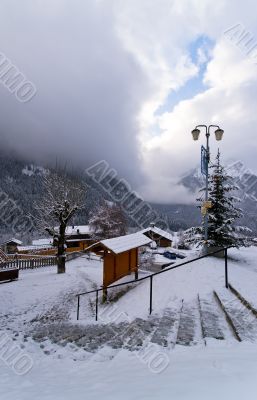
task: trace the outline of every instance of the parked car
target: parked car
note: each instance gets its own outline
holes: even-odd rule
[[[176,260],[176,254],[168,251],[165,251],[163,254],[163,256],[167,258],[172,260]]]
[[[180,259],[183,259],[187,257],[181,254],[176,253],[176,257]]]

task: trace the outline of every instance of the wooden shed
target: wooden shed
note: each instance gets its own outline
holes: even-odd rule
[[[136,280],[138,275],[138,248],[148,244],[153,241],[141,233],[135,233],[133,234],[127,235],[104,240],[90,246],[87,250],[92,250],[103,255],[103,287],[106,287],[114,282],[127,275],[134,273]]]

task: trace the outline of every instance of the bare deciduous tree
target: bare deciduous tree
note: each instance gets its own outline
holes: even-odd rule
[[[125,235],[126,233],[127,225],[125,217],[123,212],[120,206],[110,202],[104,201],[99,207],[92,212],[90,218],[89,223],[94,233],[94,237],[97,239],[105,239]]]
[[[78,210],[82,208],[84,202],[85,190],[87,189],[80,184],[64,174],[60,174],[55,172],[46,175],[43,177],[44,195],[41,202],[35,206],[37,212],[36,221],[38,227],[45,232],[49,233],[58,249],[57,252],[58,264],[57,271],[59,273],[64,273],[65,271],[66,230],[67,225]]]

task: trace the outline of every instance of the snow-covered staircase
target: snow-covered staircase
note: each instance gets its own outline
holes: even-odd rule
[[[203,297],[198,294],[198,298],[200,313],[201,324],[202,330],[202,334],[204,339],[213,338],[221,340],[225,340],[224,323],[224,319],[212,293],[208,296]]]
[[[199,294],[191,300],[175,299],[170,299],[163,311],[162,315],[154,313],[146,319],[138,318],[131,322],[126,322],[103,324],[82,325],[73,323],[68,320],[56,323],[43,323],[33,326],[32,338],[40,342],[50,338],[50,341],[63,346],[70,345],[81,348],[91,354],[103,351],[108,347],[114,356],[122,348],[132,351],[138,351],[152,344],[171,349],[177,346],[208,345],[210,340],[257,341],[257,317],[231,290],[223,289],[207,294]]]
[[[176,344],[183,345],[192,345],[197,343],[200,339],[200,325],[199,310],[197,300],[196,298],[195,300],[189,303],[183,302],[183,306],[181,311],[178,329],[176,341]]]
[[[255,315],[229,290],[224,289],[215,292],[215,296],[216,296],[225,314],[229,324],[230,324],[236,336],[239,341],[257,341],[257,319]]]
[[[170,347],[171,344],[175,345],[177,334],[178,328],[180,320],[180,317],[183,306],[183,300],[177,302],[172,301],[164,311],[163,315],[161,318],[157,316],[151,318],[155,326],[155,330],[151,338],[151,342],[160,345],[164,347]]]

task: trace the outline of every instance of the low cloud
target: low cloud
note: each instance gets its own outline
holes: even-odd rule
[[[232,6],[229,0],[197,2],[193,0],[163,0],[159,2],[152,0],[111,0],[107,2],[102,0],[75,1],[67,0],[23,0],[2,0],[0,7],[0,32],[2,40],[0,49],[36,87],[38,93],[29,103],[21,104],[0,84],[1,112],[0,131],[2,146],[9,151],[14,150],[23,156],[44,162],[57,159],[67,161],[74,166],[88,167],[103,158],[147,200],[166,203],[190,203],[193,199],[178,183],[183,174],[200,164],[200,143],[193,143],[190,131],[199,123],[218,124],[225,130],[224,140],[219,144],[223,159],[241,159],[250,169],[255,170],[256,143],[254,126],[257,122],[256,110],[257,67],[237,48],[224,37],[223,32],[240,20],[252,34],[257,36],[255,24],[255,5],[249,0],[243,3],[235,1]],[[182,100],[179,92],[194,79],[199,79],[199,92]],[[205,42],[194,48],[199,37],[207,37],[212,45],[208,47]],[[177,105],[169,107],[169,95],[177,94]],[[214,157],[218,147],[213,137],[211,141],[211,152]],[[200,142],[205,143],[203,135]]]

